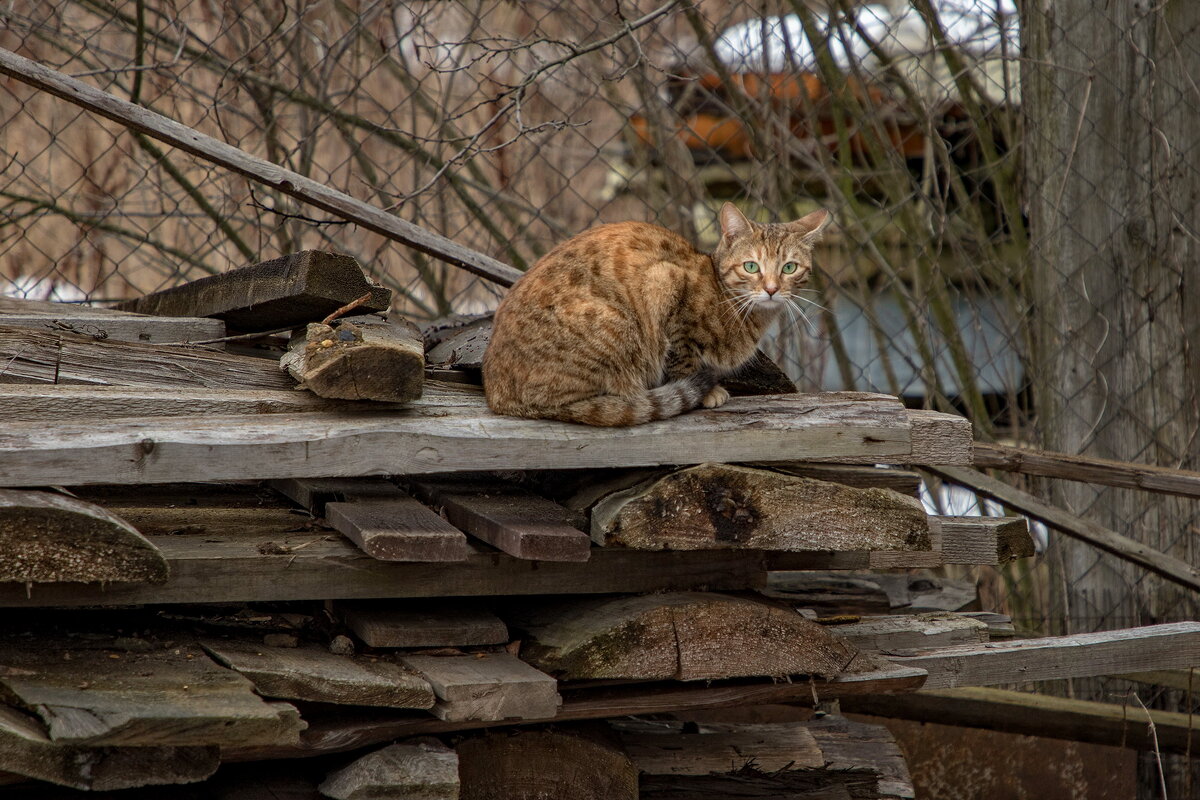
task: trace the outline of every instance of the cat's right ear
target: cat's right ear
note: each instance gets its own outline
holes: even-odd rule
[[[742,213],[739,209],[730,202],[726,202],[722,207],[719,214],[722,236],[728,239],[734,238],[748,234],[752,231],[752,224]]]

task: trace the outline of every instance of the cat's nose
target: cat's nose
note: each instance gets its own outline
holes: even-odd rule
[[[778,285],[772,283],[768,283],[764,285],[764,289],[769,296],[774,296],[777,292],[779,288]]]

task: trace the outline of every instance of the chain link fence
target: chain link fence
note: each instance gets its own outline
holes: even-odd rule
[[[798,218],[819,205],[832,209],[839,224],[816,254],[820,271],[800,308],[774,331],[766,347],[803,389],[879,390],[903,396],[908,403],[967,413],[981,438],[1172,466],[1197,463],[1197,231],[1200,20],[1183,2],[1075,11],[1082,1],[1028,2],[1022,14],[1012,0],[820,0],[618,0],[600,4],[575,0],[288,0],[275,3],[201,0],[10,0],[0,7],[0,44],[523,269],[560,240],[595,223],[631,219],[654,221],[708,246],[716,241],[715,210],[729,199],[760,221]],[[74,301],[108,302],[302,249],[347,251],[396,293],[395,310],[420,320],[493,309],[501,292],[481,280],[299,204],[290,198],[10,80],[0,86],[0,294]],[[978,575],[986,599],[1030,632],[1073,632],[1195,617],[1194,597],[1100,552],[1041,531],[1044,558]],[[1199,515],[1193,501],[1076,485],[1033,486],[1071,510],[1195,564]],[[931,493],[930,503],[961,503],[960,497]],[[1088,691],[1104,695],[1129,689],[1115,684]]]

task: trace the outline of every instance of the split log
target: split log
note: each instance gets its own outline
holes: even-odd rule
[[[0,362],[6,365],[0,375],[0,383],[78,384],[106,386],[183,388],[293,390],[296,383],[268,360],[191,347],[169,347],[133,342],[101,341],[75,333],[44,331],[0,325]]]
[[[304,388],[323,398],[407,403],[421,396],[424,377],[424,352],[418,329],[408,321],[390,322],[350,319],[336,321],[331,324],[311,323],[289,343],[289,351],[279,362]]]
[[[252,684],[237,673],[217,666],[198,648],[187,645],[149,652],[116,652],[75,647],[68,642],[42,638],[35,641],[9,636],[0,643],[0,685],[6,698],[44,720],[55,743],[101,746],[184,746],[277,744],[296,741],[304,725],[294,707],[280,703],[268,704],[254,693]]]
[[[508,653],[481,653],[467,656],[440,656],[414,655],[402,657],[401,662],[419,672],[432,686],[438,698],[431,711],[440,719],[450,721],[478,720],[545,719],[554,717],[561,703],[556,680]]]
[[[592,506],[591,533],[597,544],[642,549],[713,549],[736,547],[775,550],[861,551],[928,550],[931,546],[927,516],[918,500],[886,489],[858,489],[839,484],[730,465],[709,463],[685,469],[612,495]]]
[[[52,742],[41,727],[30,718],[0,705],[0,769],[30,778],[76,789],[91,791],[109,791],[153,785],[189,783],[202,780],[212,775],[219,765],[219,749],[215,746],[195,747],[146,746],[142,747],[83,747]]]
[[[459,758],[462,800],[548,800],[552,798],[570,798],[574,800],[635,800],[638,796],[638,771],[620,747],[603,735],[594,734],[588,729],[555,729],[551,730],[521,730],[510,733],[486,734],[465,739],[456,746]]]
[[[320,794],[336,800],[458,800],[460,793],[459,758],[456,752],[435,739],[423,739],[391,745],[362,757],[330,775],[319,787]]]
[[[369,282],[358,262],[348,255],[318,251],[305,251],[206,277],[118,304],[117,309],[163,317],[213,317],[223,320],[231,330],[246,332],[272,331],[318,321],[367,293],[370,299],[354,310],[359,314],[387,311],[392,291]]]
[[[761,600],[708,593],[691,592],[626,597],[549,601],[514,608],[509,624],[527,634],[521,649],[523,659],[563,679],[706,680],[743,676],[836,675],[850,667],[867,669],[868,663],[856,657],[856,649],[838,640],[821,626],[798,615],[792,609]]]
[[[502,644],[508,641],[507,627],[497,616],[479,606],[444,600],[431,608],[428,603],[402,605],[385,601],[368,602],[340,602],[335,605],[335,612],[362,642],[373,648],[419,648]]]
[[[164,583],[168,578],[168,564],[159,549],[124,520],[96,505],[62,495],[40,492],[0,490],[0,582],[40,583],[57,582],[79,582]]]
[[[184,317],[166,318],[127,313],[77,304],[43,302],[3,298],[0,302],[0,325],[76,333],[97,340],[152,343],[205,341],[225,336],[225,324],[220,320]]]
[[[336,655],[323,648],[311,645],[289,648],[270,647],[262,644],[233,640],[205,640],[200,643],[208,653],[219,662],[249,679],[259,694],[268,697],[347,705],[427,709],[433,706],[435,698],[430,684],[418,675],[394,663],[377,659]]]

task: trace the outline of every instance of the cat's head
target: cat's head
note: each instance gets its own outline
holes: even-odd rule
[[[831,218],[830,212],[821,209],[789,223],[760,224],[749,220],[732,203],[725,203],[719,215],[722,236],[712,257],[721,281],[731,294],[739,310],[776,311],[783,309],[806,284],[812,267],[812,248]]]

